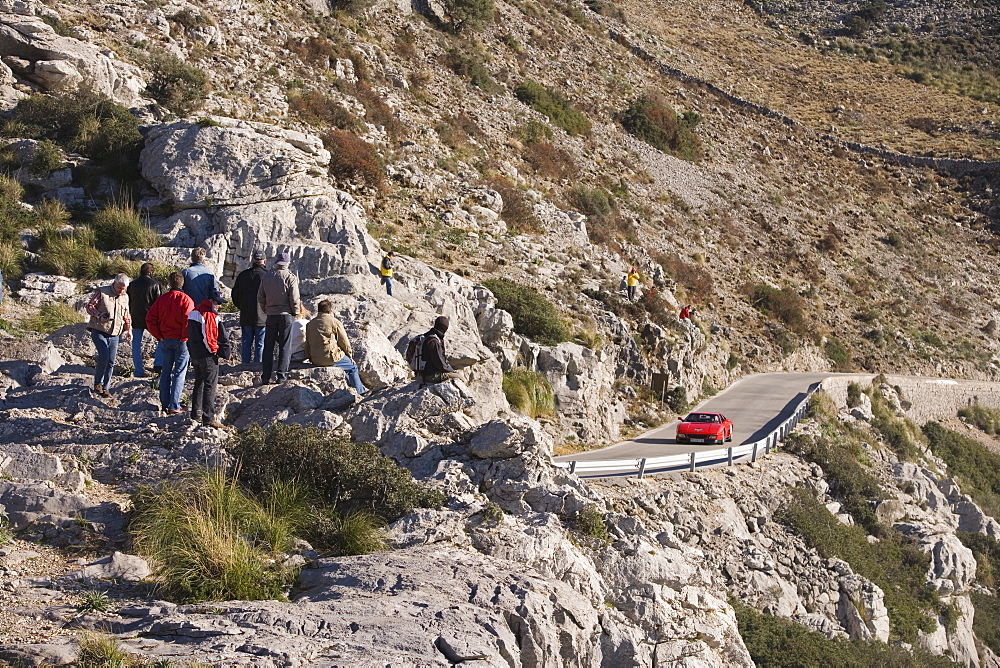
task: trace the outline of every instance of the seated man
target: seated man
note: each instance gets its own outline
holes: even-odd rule
[[[360,379],[358,368],[352,359],[352,349],[342,323],[332,315],[332,303],[328,300],[322,300],[318,306],[318,315],[306,324],[306,348],[309,358],[313,365],[323,367],[334,366],[344,370],[350,383],[359,394],[364,394],[365,389]]]

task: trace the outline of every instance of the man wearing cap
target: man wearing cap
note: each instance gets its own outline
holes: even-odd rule
[[[458,373],[449,363],[446,355],[444,343],[444,336],[449,328],[450,322],[449,317],[441,315],[435,319],[433,328],[424,335],[424,341],[422,355],[425,365],[421,373],[423,383],[438,383],[453,379],[458,377]]]
[[[226,299],[216,290],[188,314],[188,336],[187,345],[194,374],[194,384],[191,399],[190,415],[192,420],[214,428],[223,428],[222,423],[217,421],[215,403],[218,380],[220,358],[229,359],[231,352],[231,345],[223,323],[218,317],[217,306],[226,303]]]
[[[233,303],[240,311],[241,339],[241,360],[245,364],[262,362],[266,316],[257,298],[262,278],[266,271],[265,266],[266,261],[263,251],[257,250],[252,253],[252,265],[237,276],[232,292]]]
[[[291,355],[290,336],[293,322],[300,309],[299,283],[297,277],[289,271],[290,253],[282,252],[275,257],[275,268],[263,275],[256,299],[266,315],[263,358],[262,384],[272,383],[272,370],[276,383],[286,381]],[[276,370],[274,366],[275,345],[278,349],[278,360]]]
[[[393,251],[389,251],[383,258],[380,268],[381,279],[386,288],[387,296],[393,296],[392,285],[392,281],[394,274],[394,260],[395,254]]]

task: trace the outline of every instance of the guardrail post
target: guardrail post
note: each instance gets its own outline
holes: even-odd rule
[[[570,462],[569,469],[570,474],[574,474],[576,469],[577,463],[575,460]]]
[[[696,463],[695,459],[696,455],[695,452],[691,452],[690,455],[690,472],[693,472],[692,473],[696,471]]]
[[[638,478],[641,479],[644,477],[644,473],[646,464],[646,458],[639,459],[638,469],[639,467]]]
[[[729,447],[728,448],[728,465],[729,467],[733,466],[733,447],[731,446]]]
[[[752,452],[752,456],[751,461],[756,463],[757,457],[758,444],[756,441],[753,445]]]
[[[771,446],[771,439],[769,436],[765,441],[765,455],[766,455],[770,454]]]

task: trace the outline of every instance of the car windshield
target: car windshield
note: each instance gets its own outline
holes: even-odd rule
[[[702,414],[694,413],[688,415],[684,420],[685,422],[708,423],[717,423],[720,421],[718,415],[712,414]]]

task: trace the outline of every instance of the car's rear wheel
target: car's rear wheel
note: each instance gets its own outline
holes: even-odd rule
[[[729,430],[726,438],[725,439],[726,442],[732,442],[732,431],[730,427],[730,430]]]

